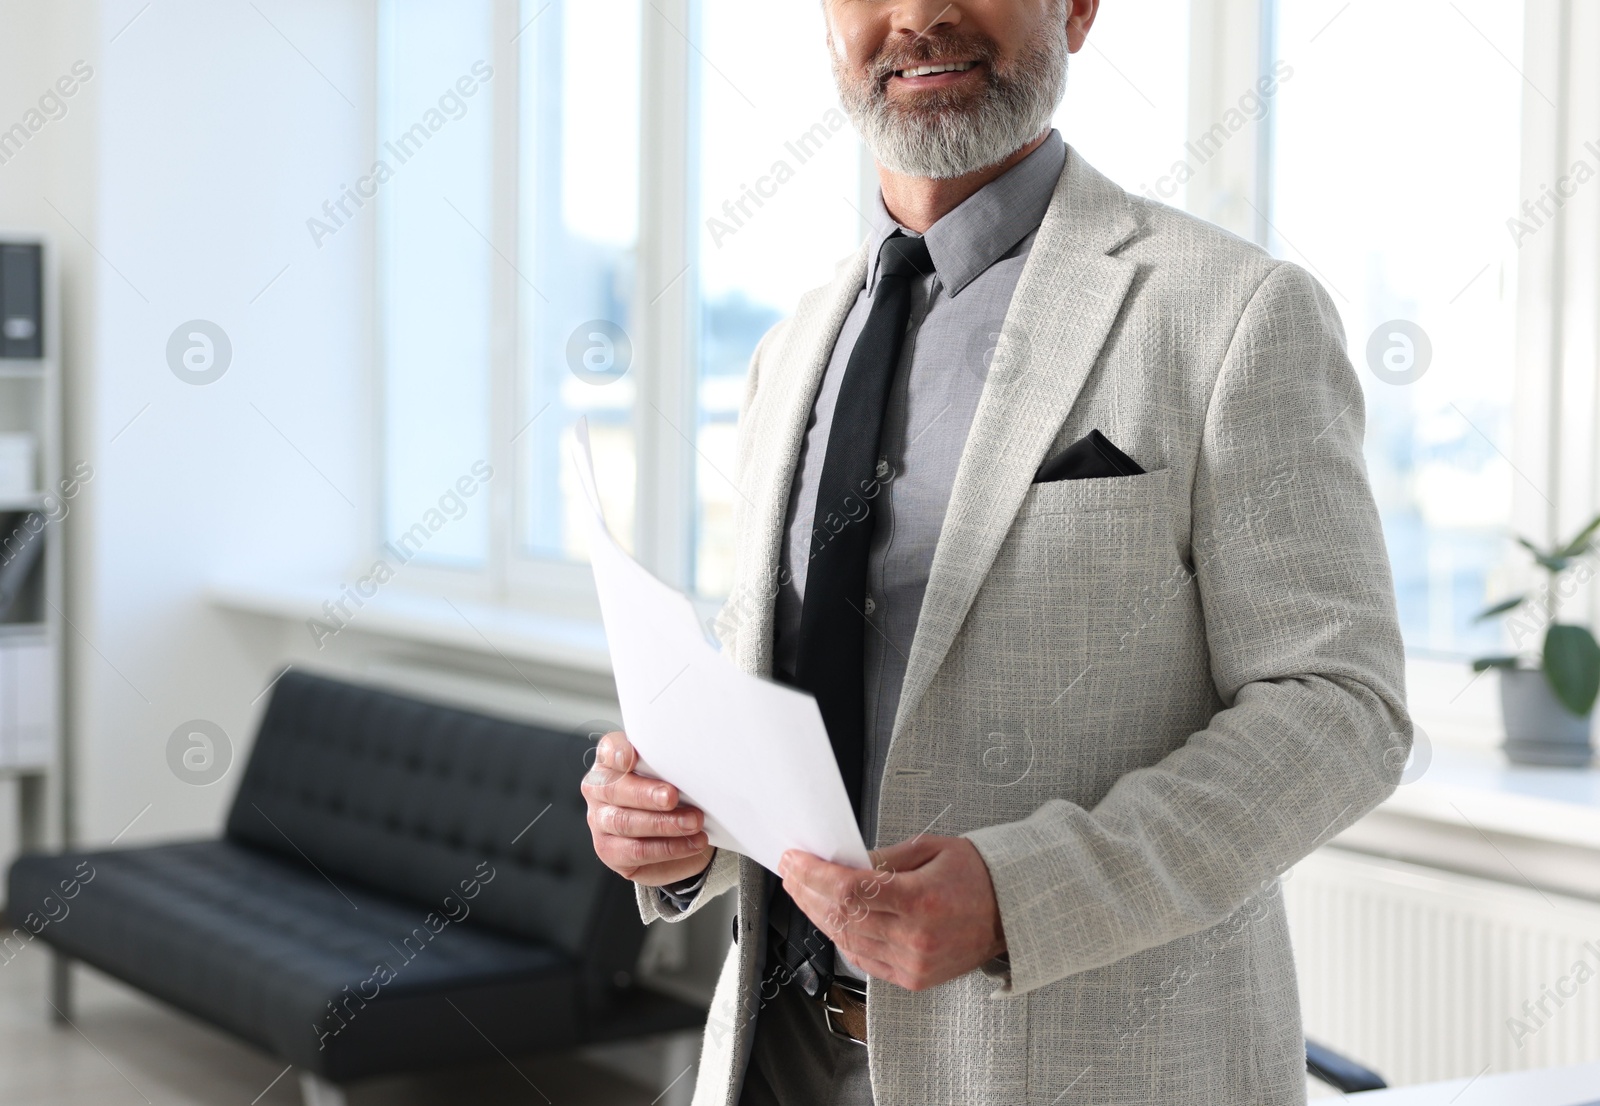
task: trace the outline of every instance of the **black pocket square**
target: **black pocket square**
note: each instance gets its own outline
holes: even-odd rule
[[[1146,470],[1117,447],[1096,428],[1066,448],[1063,452],[1045,461],[1034,477],[1034,483],[1142,475]]]

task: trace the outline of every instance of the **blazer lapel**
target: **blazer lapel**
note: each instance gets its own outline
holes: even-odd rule
[[[1095,362],[1131,285],[1136,265],[1107,255],[1139,230],[1140,220],[1127,194],[1088,165],[1070,146],[1068,159],[1013,296],[956,477],[912,645],[894,731],[896,741],[947,654],[1032,482]]]
[[[748,671],[770,677],[773,663],[775,597],[790,491],[814,402],[842,326],[865,281],[868,251],[864,243],[853,256],[840,263],[833,282],[806,294],[799,304],[777,356],[759,365],[761,398],[759,417],[749,431],[758,437],[744,476],[744,494],[752,518],[741,537],[743,559],[749,568],[741,572],[740,597],[750,599],[737,636],[733,659]]]

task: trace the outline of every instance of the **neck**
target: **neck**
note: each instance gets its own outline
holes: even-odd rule
[[[1050,133],[1048,129],[1038,137],[996,164],[959,177],[938,179],[902,175],[886,168],[880,162],[877,167],[884,204],[891,216],[901,225],[918,234],[924,233],[939,220],[985,186],[1005,173],[1042,145]]]

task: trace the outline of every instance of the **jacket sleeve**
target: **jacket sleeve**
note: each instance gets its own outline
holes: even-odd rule
[[[1364,406],[1359,382],[1345,353],[1341,324],[1327,294],[1297,266],[1281,263],[1267,274],[1243,310],[1208,403],[1192,488],[1191,568],[1204,612],[1211,676],[1223,708],[1165,759],[1122,776],[1093,809],[1054,799],[1023,820],[970,832],[992,875],[1008,947],[1009,969],[998,994],[1019,994],[1201,931],[1227,918],[1300,858],[1372,809],[1393,790],[1410,748],[1411,728],[1404,702],[1404,660],[1385,545],[1362,456]]]
[[[718,896],[736,887],[739,879],[739,854],[719,848],[705,874],[705,882],[685,905],[680,906],[658,888],[635,884],[637,899],[642,920],[647,924],[659,919],[671,922],[679,921],[692,915]]]

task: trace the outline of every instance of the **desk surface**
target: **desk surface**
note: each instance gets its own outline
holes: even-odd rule
[[[1600,1063],[1579,1066],[1490,1075],[1349,1096],[1348,1100],[1366,1106],[1600,1106]]]

